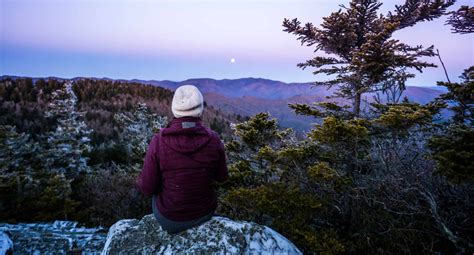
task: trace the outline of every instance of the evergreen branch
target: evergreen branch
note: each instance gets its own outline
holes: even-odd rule
[[[297,36],[297,40],[301,41],[301,45],[311,46],[317,43],[318,41],[317,39],[318,29],[315,27],[310,23],[306,23],[305,26],[301,26],[301,22],[299,21],[295,18],[294,19],[290,21],[291,20],[285,18],[283,22],[283,27],[286,28],[282,31],[293,34]]]
[[[307,67],[316,67],[318,68],[325,65],[338,64],[348,64],[348,62],[346,61],[339,60],[335,58],[331,57],[323,57],[317,56],[310,60],[307,60],[306,62],[298,64],[297,66],[303,69],[304,69]]]
[[[417,22],[430,21],[441,16],[446,14],[446,9],[452,5],[457,1],[455,0],[408,0],[402,5],[396,5],[396,9],[394,14],[389,12],[388,16],[391,21],[399,23],[398,29],[402,29],[407,27],[414,26]]]
[[[452,26],[451,30],[455,33],[465,34],[472,33],[474,32],[474,7],[465,6],[461,6],[457,11],[449,13],[451,14],[446,23],[447,25],[451,25]]]

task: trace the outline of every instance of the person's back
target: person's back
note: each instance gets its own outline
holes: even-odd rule
[[[170,124],[153,137],[148,149],[143,168],[139,181],[139,186],[142,192],[147,195],[153,195],[152,205],[155,216],[164,229],[171,233],[175,233],[199,224],[210,219],[217,205],[217,200],[214,188],[214,181],[221,182],[227,180],[227,171],[224,148],[217,134],[202,125],[200,118],[203,106],[202,96],[195,86],[186,85],[177,89],[174,96],[172,109],[176,118],[172,120]]]

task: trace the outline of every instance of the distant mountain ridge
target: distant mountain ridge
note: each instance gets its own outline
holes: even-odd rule
[[[174,90],[181,85],[190,84],[197,86],[202,92],[207,103],[228,113],[238,114],[244,116],[250,116],[260,112],[268,112],[274,117],[278,118],[280,124],[285,127],[292,127],[299,131],[307,131],[315,120],[312,118],[304,116],[297,116],[287,105],[291,103],[302,103],[309,104],[315,102],[328,101],[326,97],[332,95],[336,88],[335,86],[329,89],[324,86],[314,86],[311,82],[303,83],[287,83],[268,79],[258,78],[225,79],[219,80],[208,78],[196,78],[178,82],[166,80],[161,81],[157,80],[145,80],[135,79],[131,80],[115,79],[117,81],[125,81],[152,85]],[[435,89],[432,87],[427,87],[407,86],[407,90],[402,94],[412,101],[424,104],[429,102],[444,92],[440,89]],[[114,79],[102,78],[76,77],[71,80],[87,79],[108,80],[114,80]],[[366,95],[365,99],[372,100],[372,95]],[[63,79],[56,77],[49,77],[56,79]],[[7,76],[14,79],[16,76]]]
[[[325,96],[332,94],[332,90],[327,90],[323,87],[315,87],[311,82],[303,83],[287,83],[268,79],[258,78],[251,78],[229,79],[218,80],[207,78],[198,78],[194,79],[190,79],[178,82],[171,81],[141,80],[131,80],[135,82],[150,84],[166,88],[173,90],[182,85],[191,84],[196,86],[205,94],[210,93],[219,94],[228,97],[237,98],[247,96],[252,96],[258,98],[273,100],[284,99],[300,95],[316,94]]]
[[[337,87],[335,86],[329,89],[324,86],[315,86],[311,83],[287,83],[259,78],[244,78],[232,80],[227,79],[221,80],[217,80],[206,78],[200,79],[189,79],[182,82],[146,80],[132,80],[138,83],[151,84],[173,90],[182,85],[187,84],[191,84],[197,86],[203,93],[207,103],[225,112],[237,114],[244,116],[251,116],[260,112],[269,112],[272,116],[277,118],[281,126],[286,127],[291,127],[301,132],[309,130],[312,124],[316,122],[314,118],[306,116],[297,116],[288,106],[288,104],[300,103],[309,104],[316,102],[328,101],[327,97],[332,95],[336,91]],[[402,95],[407,97],[409,100],[423,104],[428,103],[443,93],[443,91],[425,87],[408,86]],[[367,94],[364,99],[371,102],[373,95]],[[331,99],[340,102],[344,101],[341,99]]]
[[[101,78],[89,77],[75,77],[70,80],[86,79],[122,81],[154,85],[173,90],[182,85],[189,84],[197,86],[204,94],[209,93],[220,94],[227,97],[237,97],[252,96],[257,98],[270,99],[285,99],[296,96],[318,95],[320,97],[325,97],[330,95],[335,91],[335,87],[328,89],[323,86],[314,86],[312,82],[300,83],[287,83],[279,81],[261,78],[254,78],[224,79],[218,80],[210,78],[195,78],[182,81],[158,80],[148,80],[134,79],[130,80],[124,79],[113,79],[105,77]],[[432,98],[433,95],[439,95],[444,91],[442,87],[436,87],[408,86],[404,94],[414,101],[422,103],[426,103],[428,98]],[[40,79],[46,79],[50,78],[60,80],[67,80],[66,78],[56,77],[26,77],[22,76],[2,75],[0,78],[32,78],[34,81]]]
[[[188,79],[180,82],[165,80],[161,81],[155,80],[143,80],[135,79],[130,81],[139,83],[150,84],[166,88],[173,90],[182,85],[189,84],[195,85],[204,93],[214,93],[229,97],[237,97],[252,96],[265,99],[285,99],[296,96],[305,95],[317,95],[321,97],[325,97],[333,94],[336,89],[336,86],[328,90],[325,86],[314,86],[313,82],[299,83],[287,83],[268,79],[258,78],[250,78],[228,79],[217,80],[209,78],[196,78],[194,79]],[[434,95],[440,95],[443,91],[442,87],[432,87],[408,86],[404,94],[414,101],[422,103],[428,103],[427,98],[430,98]],[[429,95],[427,96],[423,95],[420,97],[417,96],[418,93]]]

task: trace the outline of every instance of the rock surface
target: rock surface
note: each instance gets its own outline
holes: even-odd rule
[[[78,222],[62,221],[56,221],[53,223],[28,223],[12,224],[0,223],[0,255],[6,253],[6,251],[2,253],[4,245],[8,247],[8,240],[10,240],[10,245],[13,246],[13,254],[67,254],[73,252],[85,254],[99,254],[104,246],[106,235],[104,228],[92,228],[78,227]]]
[[[199,226],[195,227],[174,235],[170,235],[159,226],[153,215],[148,215],[143,217],[140,221],[135,219],[120,220],[111,227],[107,236],[107,240],[104,248],[101,254],[220,254],[303,254],[290,241],[275,231],[267,227],[252,223],[241,221],[236,221],[223,217],[214,217],[209,221]]]
[[[7,234],[3,232],[0,232],[0,255],[9,254],[13,252],[13,243]]]

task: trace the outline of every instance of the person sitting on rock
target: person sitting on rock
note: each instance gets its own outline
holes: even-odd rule
[[[211,219],[217,206],[217,200],[214,183],[227,181],[228,173],[226,162],[226,158],[223,144],[216,133],[203,125],[201,119],[204,104],[203,97],[198,88],[192,85],[183,85],[176,89],[174,94],[171,108],[175,118],[169,124],[153,137],[147,150],[142,171],[138,180],[139,189],[146,195],[152,196],[152,207],[154,215],[161,227],[169,233],[177,233],[190,228]]]

